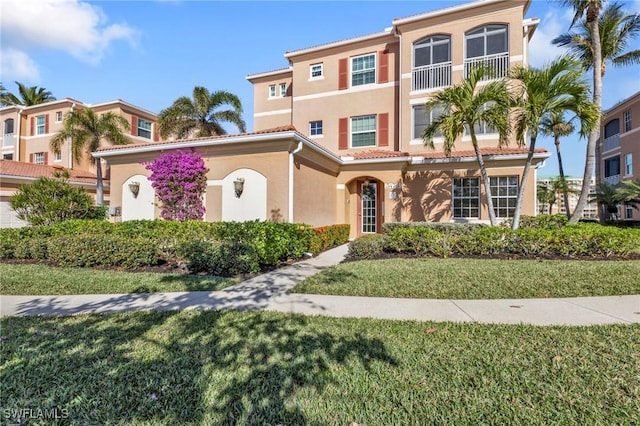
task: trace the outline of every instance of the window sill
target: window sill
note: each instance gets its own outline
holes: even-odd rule
[[[409,145],[424,145],[424,140],[422,139],[413,139],[409,141]],[[433,140],[434,144],[440,144],[444,143],[444,138],[442,137],[434,137]]]
[[[319,134],[317,135],[310,135],[309,137],[312,139],[321,139],[325,136],[323,134]]]
[[[324,76],[320,76],[318,77],[311,77],[307,80],[310,82],[313,81],[324,80]]]

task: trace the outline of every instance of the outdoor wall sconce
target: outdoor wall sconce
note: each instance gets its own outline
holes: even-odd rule
[[[236,198],[240,198],[243,192],[245,179],[243,178],[237,178],[237,179],[233,181],[234,186],[234,190]]]
[[[140,188],[140,183],[138,182],[132,182],[128,184],[129,188],[129,189],[133,195],[134,198],[137,198]]]

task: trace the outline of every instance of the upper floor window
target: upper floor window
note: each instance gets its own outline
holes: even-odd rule
[[[276,85],[270,85],[269,88],[269,98],[276,97]]]
[[[6,153],[8,154],[3,154],[3,159],[6,160],[13,160],[13,154],[11,153]]]
[[[13,134],[14,132],[14,119],[10,118],[4,121],[4,134],[6,135]]]
[[[351,147],[355,148],[360,147],[376,146],[376,115],[368,115],[351,118]]]
[[[620,175],[620,156],[616,156],[604,160],[604,174],[605,178]]]
[[[375,62],[376,55],[372,53],[351,58],[351,85],[356,86],[375,83],[376,79],[375,72]]]
[[[323,134],[323,122],[321,121],[311,121],[310,124],[310,135],[313,136],[318,136]]]
[[[618,120],[617,118],[612,120],[605,124],[604,131],[604,137],[605,139],[616,135],[620,133],[620,129],[619,118]]]
[[[413,106],[413,139],[422,139],[425,128],[442,115],[442,109],[441,105],[436,105],[434,108],[427,110],[426,106],[422,104]],[[443,135],[438,131],[435,136],[440,137]]]
[[[41,135],[45,134],[46,130],[46,119],[45,115],[41,115],[36,117],[36,135]]]
[[[57,111],[56,114],[56,122],[62,122],[63,118],[63,114],[62,111]]]
[[[43,152],[36,152],[38,153],[34,153],[34,157],[33,157],[35,165],[36,164],[45,164],[45,153]]]
[[[632,121],[631,110],[626,110],[623,115],[624,121],[624,132],[628,132],[632,130]]]
[[[508,42],[508,29],[506,25],[488,25],[465,33],[465,56],[464,65],[466,78],[471,70],[479,66],[488,68],[493,74],[484,79],[501,78],[507,75],[509,67]]]
[[[412,90],[422,90],[432,88],[447,86],[451,84],[451,45],[449,36],[431,36],[416,42],[413,46],[413,85]]]
[[[317,79],[323,77],[323,65],[324,64],[321,63],[317,64],[312,64],[310,67],[310,79]]]
[[[62,151],[59,151],[54,153],[54,161],[58,162],[62,161]]]
[[[286,83],[281,83],[279,87],[280,87],[280,96],[285,98],[287,90],[287,86]]]
[[[151,139],[151,135],[152,123],[149,121],[145,120],[141,118],[138,118],[138,129],[137,135],[144,138]]]
[[[633,174],[633,155],[632,153],[629,153],[625,154],[625,175],[628,176],[632,176]]]

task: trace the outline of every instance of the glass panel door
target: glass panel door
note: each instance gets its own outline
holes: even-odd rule
[[[377,182],[370,182],[368,183],[362,183],[361,189],[362,199],[361,207],[362,209],[361,215],[362,221],[362,233],[377,233]]]

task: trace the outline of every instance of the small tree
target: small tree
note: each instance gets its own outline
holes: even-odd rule
[[[16,193],[10,200],[10,205],[20,219],[27,221],[31,226],[44,225],[49,225],[71,219],[106,219],[106,207],[95,206],[92,197],[82,188],[71,186],[68,181],[69,173],[64,170],[54,172],[54,178],[43,177],[30,184],[22,185]]]
[[[166,220],[186,221],[191,220],[202,220],[206,209],[203,204],[203,195],[206,189],[206,174],[209,170],[205,165],[201,156],[193,151],[189,152],[176,151],[163,154],[152,162],[145,163],[146,169],[152,172],[150,178],[157,197],[161,203],[161,217]]]

